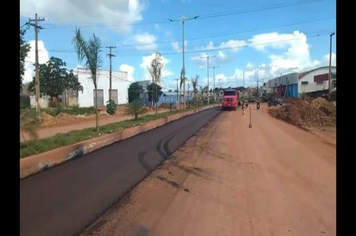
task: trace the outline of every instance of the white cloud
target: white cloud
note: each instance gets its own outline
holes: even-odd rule
[[[234,59],[234,57],[230,54],[228,52],[224,52],[220,50],[217,54],[216,52],[210,54],[204,53],[199,54],[201,55],[196,55],[191,57],[191,60],[196,62],[200,69],[208,67],[207,66],[207,56],[210,56],[209,61],[209,67],[216,65],[220,65],[229,63],[233,61]]]
[[[150,74],[149,73],[147,68],[155,57],[157,55],[154,53],[150,54],[152,55],[142,57],[142,61],[140,65],[140,67],[144,70],[144,74],[145,80],[150,80],[152,79]],[[172,76],[174,73],[168,69],[167,68],[167,64],[171,63],[169,62],[171,61],[163,56],[161,56],[164,64],[164,66],[162,70],[162,74],[161,76],[162,78]]]
[[[229,40],[226,42],[222,42],[222,43],[218,45],[213,45],[215,44],[211,41],[205,46],[199,46],[195,47],[195,50],[200,50],[213,51],[207,54],[211,55],[211,56],[215,55],[215,57],[210,59],[212,63],[219,64],[226,64],[232,62],[234,59],[234,55],[232,54],[240,50],[245,46],[247,45],[247,42],[242,40]],[[201,69],[202,68],[206,67],[206,59],[200,57],[206,57],[207,53],[203,52],[199,57],[198,55],[191,57],[191,60],[195,61]],[[215,51],[218,50],[217,52]]]
[[[181,42],[175,41],[176,42],[172,42],[171,45],[174,51],[175,50],[176,52],[180,52],[181,54],[182,50],[182,47],[178,46],[182,43]],[[186,40],[184,41],[185,51],[187,47],[187,43],[188,44]]]
[[[122,0],[118,1],[112,0],[63,0],[54,7],[52,1],[44,0],[20,0],[20,15],[27,17],[34,17],[34,12],[37,12],[40,17],[45,17],[47,21],[54,23],[70,23],[78,25],[85,23],[91,23],[94,25],[107,25],[111,28],[116,30],[119,33],[126,33],[130,31],[131,27],[129,23],[133,23],[142,20],[142,13],[145,8],[145,3],[148,1],[142,0]]]
[[[247,42],[243,40],[230,40],[226,42],[222,42],[222,43],[218,45],[213,45],[215,44],[211,41],[209,42],[207,46],[199,46],[194,49],[198,50],[215,50],[222,49],[226,50],[228,49],[234,52],[236,52],[240,50],[247,45]]]
[[[134,77],[133,76],[135,70],[134,67],[127,64],[121,64],[119,68],[120,71],[127,72],[127,77],[128,77],[127,79],[131,82],[135,81]]]
[[[32,40],[28,42],[30,46],[30,50],[27,55],[25,59],[25,71],[23,83],[31,82],[32,81],[34,76],[35,76],[34,70],[35,58],[35,40]],[[43,41],[38,41],[38,48],[39,64],[41,64],[45,63],[50,59],[48,51],[46,49]]]
[[[136,49],[141,50],[149,50],[153,51],[157,49],[157,46],[155,42],[156,40],[155,36],[146,32],[142,34],[136,34],[133,39],[136,44]]]

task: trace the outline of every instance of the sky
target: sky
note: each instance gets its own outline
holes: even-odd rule
[[[199,75],[199,86],[207,86],[214,87],[253,86],[283,74],[306,71],[313,68],[329,65],[330,45],[330,34],[336,31],[336,0],[195,0],[62,0],[60,4],[52,0],[20,0],[20,27],[37,15],[45,20],[38,23],[45,29],[40,30],[38,35],[39,63],[45,63],[52,57],[57,57],[66,62],[69,70],[83,65],[78,59],[72,43],[75,27],[81,28],[85,38],[89,39],[94,34],[101,39],[103,48],[101,55],[104,61],[102,69],[109,69],[108,46],[116,46],[112,50],[112,68],[116,71],[125,71],[129,81],[151,80],[147,67],[157,51],[161,53],[164,61],[162,80],[165,90],[176,89],[176,79],[180,77],[180,72],[183,64],[182,43],[182,18],[188,19],[184,22],[185,60],[186,75],[189,79]],[[24,83],[31,81],[34,74],[33,64],[35,60],[34,28],[30,27],[25,34],[25,40],[29,42],[31,49],[25,61],[25,71]],[[336,66],[336,34],[332,39],[332,65]],[[209,77],[207,68],[208,64],[207,56],[209,56]]]

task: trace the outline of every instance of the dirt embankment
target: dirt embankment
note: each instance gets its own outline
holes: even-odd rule
[[[281,107],[277,108],[273,108],[268,111],[274,117],[280,119],[297,126],[302,128],[323,127],[327,126],[332,127],[336,127],[336,107],[330,102],[323,98],[318,98],[314,99],[308,98],[304,99],[294,98],[289,98],[284,100],[285,105]]]

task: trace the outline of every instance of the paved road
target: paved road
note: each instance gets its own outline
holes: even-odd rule
[[[170,155],[196,132],[204,126],[207,122],[220,113],[220,108],[214,108],[184,118],[148,132],[112,145],[87,155],[20,181],[20,234],[25,236],[74,235],[82,231],[126,192],[151,172],[152,169]]]
[[[161,166],[142,182],[126,197],[94,223],[82,236],[104,235],[117,236],[125,235],[140,236],[211,236],[215,235],[234,236],[269,236],[336,235],[336,149],[335,145],[298,128],[275,119],[267,114],[267,108],[264,103],[258,112],[252,104],[252,128],[249,128],[249,116],[240,110],[233,112],[224,112],[202,129]]]

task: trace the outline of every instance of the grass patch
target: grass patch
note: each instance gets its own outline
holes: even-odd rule
[[[181,110],[177,110],[175,111],[167,112],[150,115],[146,115],[141,117],[137,120],[133,119],[110,124],[100,126],[100,133],[96,132],[95,128],[89,128],[81,130],[77,130],[73,131],[63,134],[57,134],[53,136],[48,138],[24,142],[20,143],[20,158],[24,158],[33,155],[41,153],[57,148],[80,142],[86,140],[101,136],[104,134],[108,134],[111,133],[128,128],[140,125],[147,122],[167,117],[176,114],[185,112]],[[188,110],[193,110],[199,107],[195,107]]]

